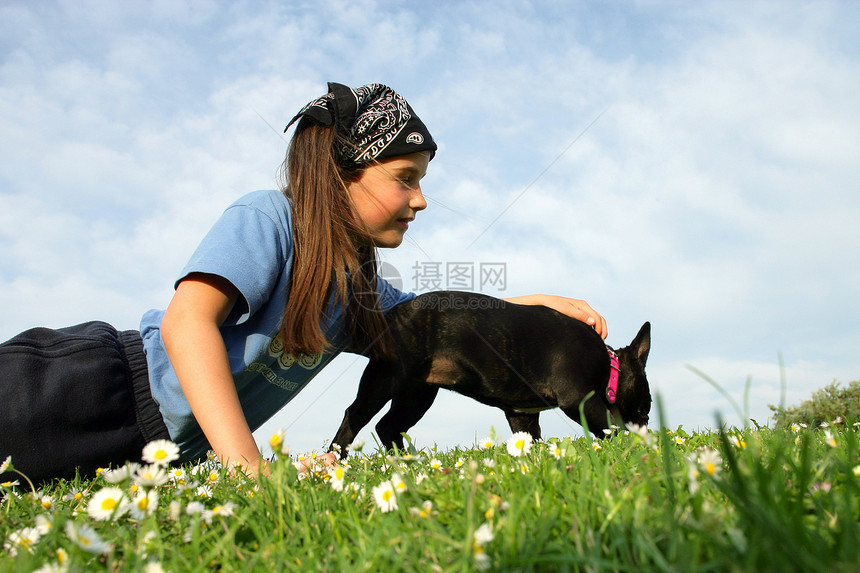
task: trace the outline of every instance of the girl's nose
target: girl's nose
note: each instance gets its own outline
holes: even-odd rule
[[[423,210],[427,207],[427,203],[422,193],[420,186],[415,188],[409,202],[409,207],[415,211],[419,211]]]

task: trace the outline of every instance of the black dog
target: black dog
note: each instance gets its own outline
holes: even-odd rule
[[[440,388],[447,388],[504,411],[512,431],[525,431],[540,440],[539,411],[558,407],[575,422],[580,422],[580,405],[590,392],[594,393],[582,406],[589,430],[600,437],[612,421],[647,425],[652,400],[644,369],[650,347],[650,324],[646,322],[630,346],[613,353],[591,327],[545,306],[519,305],[476,293],[444,292],[427,293],[395,307],[387,315],[395,356],[381,359],[373,349],[366,353],[371,359],[363,374],[355,401],[349,406],[332,444],[339,446],[342,458],[357,434],[390,399],[391,407],[375,428],[383,446],[403,448],[402,434],[419,421],[431,406]]]

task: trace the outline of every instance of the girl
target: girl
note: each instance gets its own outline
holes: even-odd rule
[[[330,82],[328,93],[304,107],[286,127],[298,122],[285,161],[286,184],[282,191],[250,192],[230,206],[206,236],[176,281],[174,296],[165,311],[150,311],[142,318],[140,331],[119,332],[105,323],[96,322],[58,330],[40,328],[27,331],[0,346],[0,461],[11,455],[14,466],[34,480],[92,474],[98,466],[138,459],[145,443],[162,437],[177,443],[181,462],[202,458],[211,448],[224,464],[240,463],[253,475],[267,470],[252,434],[311,380],[334,356],[347,347],[361,351],[375,344],[378,351],[392,352],[385,335],[384,312],[415,295],[400,292],[376,275],[375,247],[396,248],[418,212],[427,207],[419,185],[438,146],[405,99],[385,85],[371,84],[355,89]],[[605,338],[605,320],[583,301],[540,295],[508,299],[522,304],[545,304],[592,325]]]

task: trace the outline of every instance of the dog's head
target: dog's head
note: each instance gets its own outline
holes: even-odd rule
[[[618,387],[618,395],[616,403],[617,409],[624,421],[642,426],[647,425],[652,402],[649,384],[645,372],[645,366],[650,349],[650,323],[646,321],[630,345],[617,351],[620,369]]]

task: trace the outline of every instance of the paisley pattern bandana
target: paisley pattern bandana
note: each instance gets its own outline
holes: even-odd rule
[[[388,158],[423,151],[430,151],[430,159],[434,157],[437,146],[427,128],[404,98],[389,87],[381,84],[370,84],[354,89],[330,81],[328,85],[329,93],[308,103],[289,123],[284,131],[286,132],[292,124],[303,117],[309,117],[326,126],[335,125],[346,141],[339,151],[342,160],[357,164],[363,164]]]

